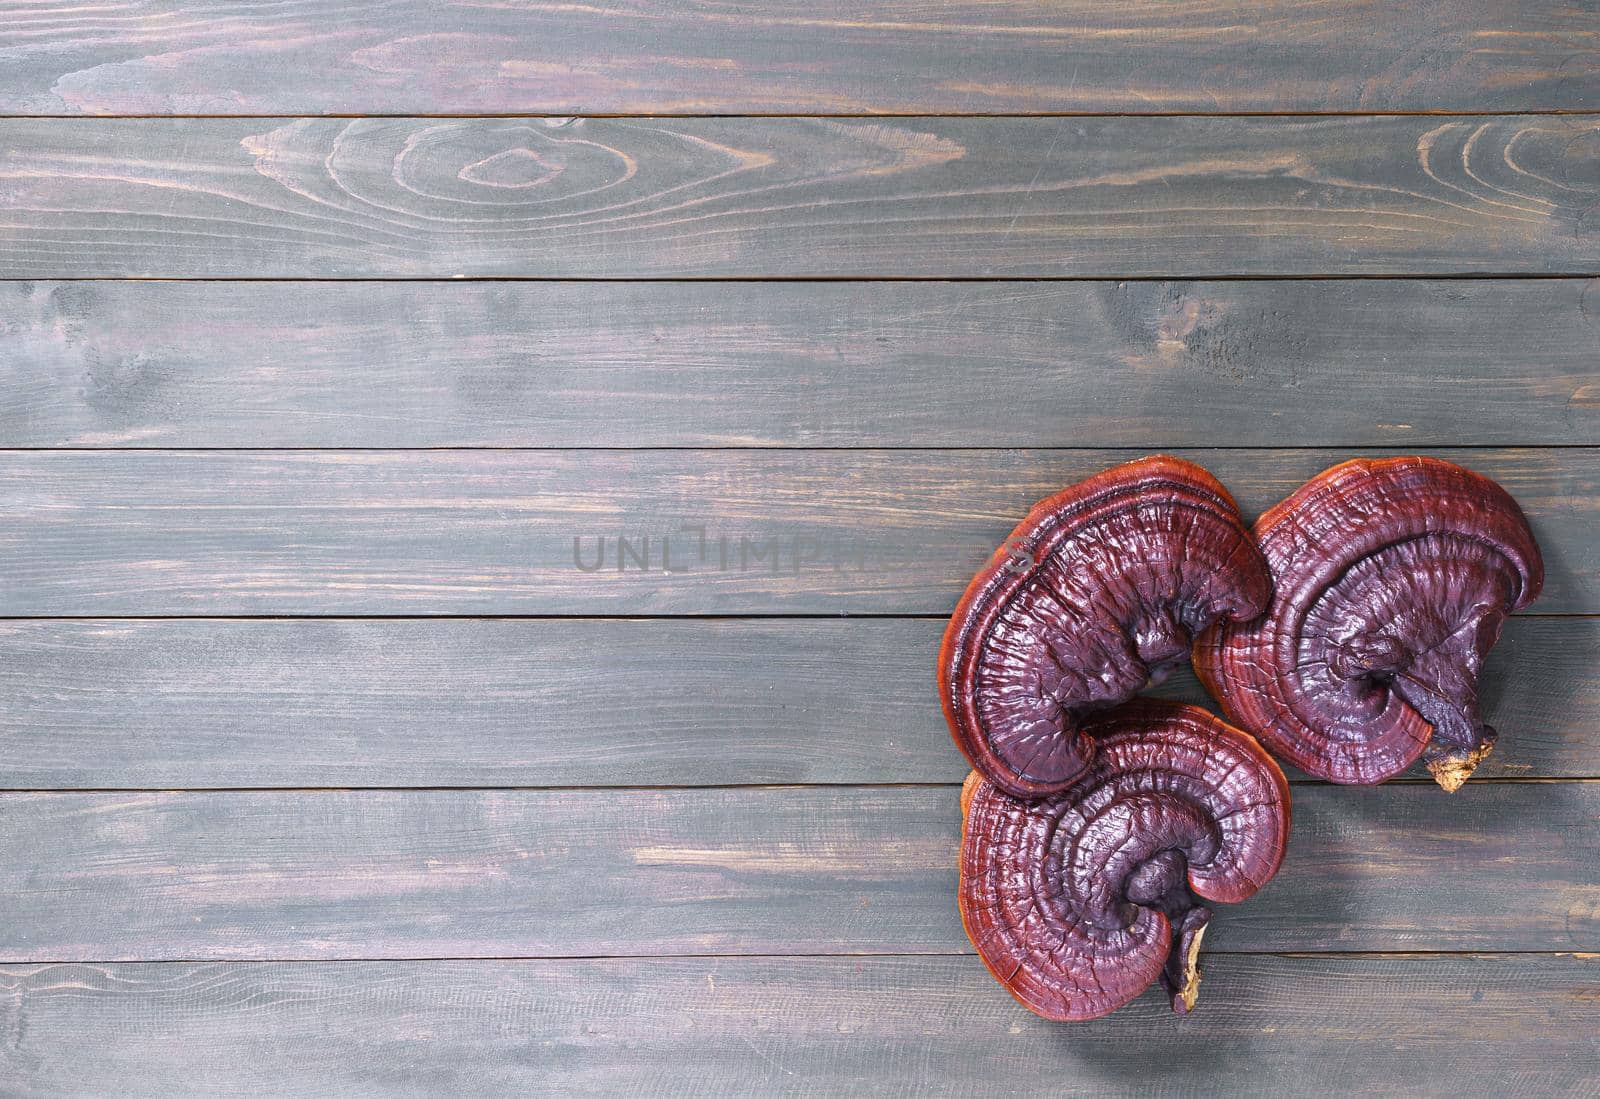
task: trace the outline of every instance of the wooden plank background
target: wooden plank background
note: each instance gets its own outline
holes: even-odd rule
[[[1396,0],[1259,0],[1238,4],[1136,5],[1090,0],[1062,9],[1010,0],[929,4],[903,0],[686,4],[478,4],[463,0],[410,0],[332,5],[303,0],[248,7],[191,0],[117,0],[91,8],[21,0],[0,36],[6,55],[0,93],[11,113],[157,114],[414,113],[941,113],[1483,110],[1579,109],[1600,104],[1595,22],[1587,5],[1542,0],[1492,6],[1454,0],[1422,5]]]
[[[1591,274],[1600,255],[1600,121],[1591,115],[1459,117],[1215,117],[800,119],[96,119],[0,121],[0,231],[12,277],[361,278],[917,277],[1072,277],[1484,273]]]
[[[0,282],[0,306],[13,381],[0,412],[0,447],[924,447],[1202,447],[1218,443],[1216,421],[1226,417],[1230,445],[1409,446],[1600,443],[1600,280],[1447,279],[1165,282],[352,282]]]
[[[19,1009],[5,1017],[8,1037],[27,1021],[25,1095],[124,1094],[155,1070],[162,1084],[193,1093],[504,1094],[819,1095],[990,1094],[1202,1094],[1214,1080],[1235,1080],[1253,1094],[1303,1094],[1370,1085],[1383,1094],[1438,1096],[1488,1093],[1499,1083],[1518,1094],[1592,1096],[1599,1063],[1592,1025],[1596,959],[1566,954],[1229,956],[1206,969],[1205,1010],[1179,1021],[1157,997],[1147,997],[1096,1024],[1062,1031],[994,992],[992,979],[974,958],[676,959],[299,963],[65,964],[0,968],[0,988]],[[1461,1043],[1464,1019],[1480,1034]]]
[[[0,496],[12,521],[0,528],[0,615],[465,614],[949,614],[965,583],[1036,500],[1140,450],[718,450],[599,451],[14,451],[0,469]],[[1431,449],[1494,477],[1517,495],[1546,554],[1546,585],[1537,609],[1548,614],[1600,612],[1600,465],[1592,448]],[[1375,450],[1177,450],[1211,468],[1251,514],[1263,510],[1313,474],[1337,462]]]
[[[20,789],[213,789],[231,787],[557,787],[788,784],[960,783],[968,769],[947,734],[935,693],[926,689],[944,627],[941,618],[667,619],[13,620],[0,623],[0,753],[8,786]],[[1600,778],[1590,716],[1600,701],[1600,618],[1519,616],[1510,621],[1483,678],[1487,720],[1507,734],[1478,771],[1479,778]],[[1155,692],[1203,705],[1208,698],[1186,670]]]
[[[1600,19],[1591,4],[1272,0],[1239,5],[979,2],[522,4],[0,0],[0,1090],[9,1096],[426,1095],[1600,1095],[1600,754]],[[963,583],[1034,500],[1103,466],[1159,448],[1203,461],[1256,513],[1328,464],[1356,454],[1435,452],[1499,478],[1525,505],[1547,555],[1546,595],[1509,625],[1484,674],[1485,707],[1503,739],[1477,779],[1450,798],[1415,776],[1375,789],[1338,788],[1292,773],[1296,828],[1281,877],[1212,925],[1199,1012],[1177,1020],[1155,993],[1092,1025],[1048,1025],[1011,1000],[972,955],[953,905],[961,765],[931,684],[938,637]],[[1203,703],[1188,673],[1158,691]]]
[[[960,825],[956,786],[923,788],[868,786],[529,791],[512,790],[33,793],[7,796],[0,890],[12,898],[0,945],[5,958],[110,960],[968,953],[970,949],[953,904]],[[1420,782],[1350,791],[1323,785],[1294,788],[1294,827],[1283,872],[1248,906],[1218,917],[1205,942],[1211,950],[1258,951],[1600,949],[1600,886],[1592,878],[1600,852],[1600,781],[1487,783],[1472,799],[1444,799]]]

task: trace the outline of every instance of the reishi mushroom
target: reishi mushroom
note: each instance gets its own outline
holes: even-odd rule
[[[964,785],[959,901],[966,932],[990,971],[1028,1008],[1049,1020],[1076,1021],[1102,1016],[1129,1002],[1159,977],[1180,1015],[1193,1008],[1199,984],[1198,951],[1212,912],[1205,902],[1235,903],[1247,899],[1273,876],[1281,863],[1289,827],[1290,793],[1281,769],[1252,738],[1200,708],[1142,698],[1098,715],[1083,726],[1095,745],[1092,761],[1069,787],[1041,800],[1023,802],[974,772]]]
[[[1091,712],[1123,702],[1188,659],[1193,636],[1219,620],[1256,618],[1266,607],[1271,590],[1266,565],[1227,490],[1201,467],[1159,454],[1103,471],[1037,504],[967,588],[947,629],[939,659],[939,690],[952,735],[971,765],[993,784],[1016,797],[1040,797],[1067,788],[1085,772],[1094,749],[1079,726]]]
[[[1194,647],[1195,671],[1230,719],[1307,773],[1339,783],[1372,784],[1393,777],[1421,758],[1444,790],[1456,790],[1494,745],[1495,732],[1480,718],[1477,681],[1484,657],[1496,641],[1506,615],[1533,602],[1543,583],[1541,554],[1524,515],[1510,495],[1488,478],[1446,461],[1422,457],[1345,461],[1312,479],[1257,520],[1254,533],[1270,568],[1274,591],[1268,612],[1255,622],[1221,622]]]

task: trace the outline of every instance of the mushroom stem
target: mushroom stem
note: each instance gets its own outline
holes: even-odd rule
[[[1201,940],[1212,913],[1195,895],[1188,883],[1188,864],[1183,852],[1169,849],[1159,852],[1141,864],[1128,880],[1125,896],[1131,904],[1160,911],[1168,921],[1171,939],[1161,974],[1162,984],[1170,996],[1174,1012],[1181,1015],[1193,1009],[1197,999],[1200,974],[1197,963]]]
[[[1196,1005],[1201,974],[1198,961],[1202,940],[1212,914],[1208,908],[1197,906],[1182,913],[1181,917],[1173,919],[1173,943],[1161,976],[1163,987],[1170,994],[1173,1012],[1180,1015],[1188,1014]]]
[[[1424,756],[1424,764],[1438,785],[1447,792],[1453,793],[1463,785],[1482,761],[1492,752],[1494,745],[1494,730],[1484,725],[1485,738],[1477,745],[1470,748],[1449,747],[1444,749],[1430,747]]]
[[[1476,768],[1492,752],[1496,739],[1496,731],[1482,721],[1477,708],[1475,685],[1458,673],[1445,680],[1436,675],[1423,678],[1415,667],[1393,679],[1393,689],[1433,727],[1431,739],[1423,755],[1423,763],[1442,789],[1453,793],[1464,784]]]

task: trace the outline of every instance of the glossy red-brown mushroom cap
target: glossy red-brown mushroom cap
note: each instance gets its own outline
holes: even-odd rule
[[[1209,473],[1190,462],[1158,455],[1106,470],[1038,504],[969,585],[947,629],[940,657],[938,687],[955,742],[978,772],[1017,797],[1037,797],[1062,789],[1082,774],[1093,751],[1078,727],[1088,714],[1126,700],[1188,659],[1193,636],[1217,620],[1254,618],[1265,608],[1270,591],[1266,566],[1230,495]]]
[[[1142,698],[1100,715],[1086,725],[1097,749],[1088,770],[1069,789],[1033,802],[1016,799],[974,773],[963,790],[964,822],[959,900],[964,926],[988,969],[1027,1007],[1050,1020],[1073,1021],[1102,1016],[1131,1001],[1160,976],[1179,1013],[1195,1006],[1199,940],[1212,913],[1201,901],[1235,903],[1249,898],[1277,872],[1290,828],[1290,794],[1281,769],[1254,740],[1199,708]]]
[[[1422,457],[1346,462],[1321,473],[1259,519],[1255,532],[1273,575],[1274,593],[1268,613],[1252,623],[1224,623],[1202,638],[1195,650],[1195,669],[1231,719],[1302,770],[1338,783],[1379,783],[1423,759],[1446,790],[1457,789],[1492,746],[1496,735],[1479,714],[1477,680],[1485,656],[1498,638],[1505,616],[1536,598],[1544,576],[1539,550],[1523,513],[1509,494],[1491,480],[1447,461]]]

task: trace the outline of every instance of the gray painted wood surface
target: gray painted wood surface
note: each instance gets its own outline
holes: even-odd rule
[[[1521,0],[1515,5],[1389,0],[1266,0],[1245,5],[1126,5],[1097,0],[1060,9],[1008,0],[920,4],[905,0],[825,1],[799,7],[769,0],[700,4],[478,4],[460,0],[355,0],[334,5],[310,0],[243,6],[208,0],[121,0],[92,7],[28,4],[0,27],[0,101],[6,113],[189,114],[564,112],[625,113],[948,113],[1232,111],[1553,110],[1600,105],[1600,74],[1590,8],[1551,0]]]
[[[0,962],[0,1090],[9,1096],[587,1094],[1598,1095],[1596,687],[1600,122],[1600,99],[1594,4],[1286,0],[1240,5],[909,3],[530,4],[114,0],[89,7],[36,2],[0,12],[0,115],[65,115],[0,121],[0,277],[0,300]],[[1121,457],[1186,446],[1258,511],[1338,457],[1432,447],[1501,479],[1530,511],[1551,568],[1547,596],[1490,658],[1485,699],[1505,738],[1481,776],[1453,798],[1414,782],[1353,791],[1295,779],[1296,829],[1283,875],[1208,935],[1200,1013],[1177,1021],[1154,996],[1086,1027],[1045,1025],[1008,998],[971,955],[953,906],[957,760],[929,683],[942,615],[979,562],[1035,499]],[[608,539],[606,567],[578,569],[572,539]]]
[[[0,180],[5,180],[3,242],[8,277],[383,277],[1142,276],[1600,273],[1600,121],[1590,115],[1473,117],[910,119],[267,119],[7,120],[0,123]]]
[[[0,970],[7,1011],[0,1019],[0,1064],[15,1095],[112,1094],[128,1096],[307,1095],[718,1095],[763,1096],[1038,1095],[1105,1096],[1384,1094],[1457,1099],[1464,1094],[1593,1097],[1599,1066],[1596,958],[1564,954],[1342,957],[1216,956],[1205,962],[1198,1012],[1179,1020],[1153,991],[1110,1017],[1068,1028],[1041,1021],[1013,1002],[973,958],[670,959],[502,962],[21,966]]]
[[[450,787],[959,782],[968,769],[950,739],[931,683],[943,621],[882,619],[722,620],[129,620],[0,622],[0,786],[13,788]],[[1484,669],[1485,715],[1502,736],[1477,778],[1600,777],[1592,719],[1600,703],[1600,618],[1516,617]],[[1187,673],[1156,691],[1201,705],[1209,700]]]
[[[1600,280],[889,283],[266,283],[148,282],[0,283],[0,447],[156,447],[1203,446],[1216,443],[1221,422],[1234,445],[1390,446],[1600,444]]]
[[[0,894],[10,899],[0,930],[0,961],[291,959],[969,952],[954,901],[960,820],[958,788],[950,787],[767,787],[720,789],[325,791],[10,794],[0,801]],[[1422,783],[1369,788],[1296,787],[1293,830],[1283,870],[1260,895],[1220,912],[1205,940],[1215,950],[1600,950],[1600,782],[1483,782],[1451,796]]]
[[[830,451],[668,451],[12,452],[0,467],[0,495],[9,521],[0,526],[0,615],[428,614],[949,613],[967,581],[1039,498],[1140,451]],[[1600,464],[1593,449],[1433,450],[1496,478],[1514,494],[1530,517],[1546,556],[1546,587],[1536,610],[1548,613],[1600,612]],[[1362,450],[1182,450],[1212,470],[1252,513],[1270,506],[1311,475]]]

